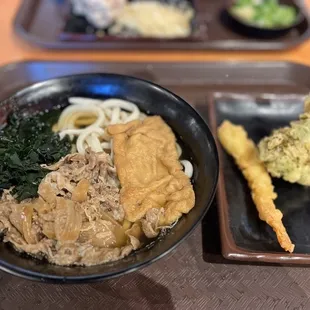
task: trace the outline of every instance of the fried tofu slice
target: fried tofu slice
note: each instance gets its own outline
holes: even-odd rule
[[[160,216],[159,225],[163,226],[170,225],[181,217],[183,213],[187,213],[194,207],[195,201],[195,195],[191,183],[189,179],[182,170],[182,165],[180,164],[176,147],[176,138],[170,127],[158,116],[151,116],[142,121],[138,120],[123,124],[112,125],[107,128],[108,132],[113,138],[113,145],[114,161],[121,186],[120,201],[124,208],[127,221],[134,222],[140,220],[145,216],[147,211],[155,208],[164,210]]]
[[[275,232],[280,246],[285,250],[291,253],[294,251],[294,244],[292,243],[282,222],[283,215],[280,210],[276,209],[274,201],[277,197],[277,195],[274,191],[271,178],[262,162],[260,161],[257,148],[253,141],[249,139],[247,133],[242,126],[235,125],[228,121],[224,121],[218,129],[218,137],[224,149],[232,156],[248,183],[248,185],[251,190],[251,195],[259,214],[260,219],[270,225]]]

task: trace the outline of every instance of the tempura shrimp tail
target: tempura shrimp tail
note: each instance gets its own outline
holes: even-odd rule
[[[228,121],[224,121],[218,129],[218,137],[224,149],[234,158],[236,163],[247,181],[251,192],[252,198],[258,211],[260,219],[266,222],[275,232],[280,246],[286,251],[293,253],[295,245],[291,241],[282,222],[283,215],[280,210],[276,209],[274,201],[277,197],[272,184],[271,178],[262,162],[259,159],[257,148],[253,141],[249,139],[247,134],[243,127],[235,125]]]

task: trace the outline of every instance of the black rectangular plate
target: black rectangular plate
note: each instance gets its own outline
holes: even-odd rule
[[[310,188],[295,184],[288,183],[281,179],[272,179],[278,196],[275,202],[277,208],[283,212],[283,223],[295,246],[295,250],[293,254],[284,253],[279,245],[274,232],[267,224],[259,219],[257,210],[252,200],[247,183],[231,157],[220,146],[222,179],[225,190],[226,198],[219,194],[219,202],[224,208],[227,201],[228,213],[228,224],[234,244],[234,249],[227,250],[226,256],[235,259],[240,254],[246,255],[246,252],[255,256],[258,261],[262,260],[281,261],[285,255],[288,260],[298,258],[300,254],[310,254]],[[257,95],[217,94],[214,99],[214,109],[217,128],[225,120],[229,120],[235,124],[242,125],[248,133],[249,137],[257,143],[264,137],[270,134],[274,129],[288,125],[290,121],[298,119],[298,115],[303,112],[303,95]],[[303,260],[310,260],[310,256],[303,256]],[[268,253],[273,253],[269,258]],[[222,242],[228,242],[222,238]]]

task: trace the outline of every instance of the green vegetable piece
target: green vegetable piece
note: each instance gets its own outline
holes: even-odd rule
[[[274,14],[273,17],[274,24],[280,26],[288,26],[292,25],[295,21],[297,16],[297,14],[296,10],[292,7],[284,5],[281,5]]]
[[[239,0],[235,2],[234,6],[240,7],[245,6],[253,6],[253,1],[251,0]]]
[[[230,10],[232,14],[246,22],[255,25],[265,28],[273,28],[286,26],[290,26],[296,21],[297,15],[296,9],[292,6],[286,5],[280,5],[278,0],[239,0],[234,3]]]
[[[238,17],[243,20],[247,21],[251,21],[254,17],[255,12],[253,8],[254,7],[248,6],[244,6],[242,7],[236,7],[231,10],[232,14]]]

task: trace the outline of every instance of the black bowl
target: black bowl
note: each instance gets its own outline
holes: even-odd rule
[[[302,11],[302,9],[291,0],[280,0],[279,3],[289,5],[295,8],[297,12],[297,16],[295,21],[292,25],[283,27],[265,28],[246,21],[234,14],[230,10],[232,4],[225,8],[222,13],[222,21],[229,27],[233,30],[239,33],[250,37],[270,39],[279,37],[285,35],[293,29],[299,26],[306,18]]]
[[[166,122],[172,127],[184,148],[187,155],[191,160],[194,166],[193,184],[196,195],[196,205],[189,213],[181,218],[171,231],[148,246],[119,261],[91,267],[64,267],[58,266],[17,254],[8,244],[0,243],[0,269],[19,276],[34,280],[68,283],[78,282],[82,283],[110,278],[136,270],[153,262],[162,257],[173,249],[190,234],[208,210],[213,199],[218,179],[219,167],[217,149],[212,135],[206,123],[192,107],[183,100],[169,91],[147,81],[125,76],[110,74],[84,74],[55,79],[33,85],[23,90],[0,104],[0,123],[4,123],[9,113],[15,108],[31,113],[42,110],[51,109],[56,105],[67,106],[67,98],[71,96],[82,96],[94,98],[103,98],[116,97],[134,102],[144,111],[151,114],[161,115]]]

